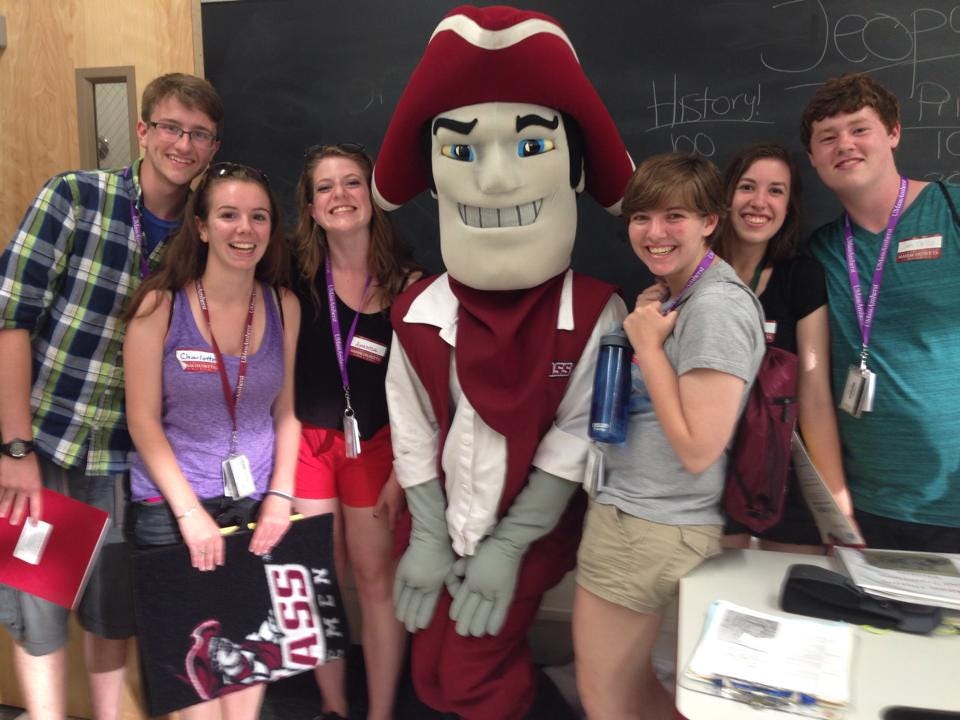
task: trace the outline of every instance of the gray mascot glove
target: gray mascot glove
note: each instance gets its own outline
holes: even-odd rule
[[[490,535],[480,542],[474,555],[459,561],[453,572],[464,577],[459,586],[448,578],[447,583],[454,598],[450,611],[450,618],[456,622],[456,632],[463,636],[496,635],[502,627],[513,598],[520,564],[529,546],[552,530],[567,507],[571,498],[580,485],[535,468],[531,474],[527,485],[518,495],[512,505]]]
[[[412,528],[409,545],[396,569],[393,597],[396,615],[410,633],[428,627],[432,618],[439,594],[456,559],[448,533],[445,516],[446,502],[438,478],[406,489],[406,500],[412,516]]]

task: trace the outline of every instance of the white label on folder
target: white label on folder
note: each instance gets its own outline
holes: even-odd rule
[[[25,562],[36,565],[40,563],[41,558],[52,529],[52,525],[44,521],[33,521],[27,517],[24,523],[23,528],[14,551],[13,556]]]

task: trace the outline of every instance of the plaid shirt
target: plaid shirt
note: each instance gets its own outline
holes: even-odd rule
[[[140,283],[140,247],[133,231],[131,197],[142,208],[138,160],[132,167],[114,171],[77,171],[53,177],[39,192],[10,243],[0,257],[0,327],[26,329],[31,335],[33,386],[31,396],[34,440],[40,452],[65,468],[84,468],[87,475],[104,475],[127,470],[131,442],[126,429],[121,352],[124,328],[119,319],[130,296]],[[164,244],[160,242],[149,258],[151,265],[157,264]]]

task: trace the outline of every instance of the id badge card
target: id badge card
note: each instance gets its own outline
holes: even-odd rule
[[[345,449],[345,454],[347,458],[355,458],[359,457],[361,451],[360,444],[360,435],[358,423],[355,415],[350,409],[344,412],[343,426]]]
[[[595,497],[604,483],[605,475],[605,455],[602,449],[592,442],[589,448],[587,454],[583,484],[584,489],[591,498]]]
[[[239,454],[222,461],[221,469],[224,487],[224,495],[236,500],[249,496],[255,489],[254,482],[247,455]]]
[[[859,410],[860,414],[873,411],[876,379],[876,374],[868,369],[863,369],[862,374],[864,378],[864,385],[860,400]]]
[[[864,412],[872,412],[875,387],[875,374],[871,371],[858,365],[850,365],[840,402],[839,408],[856,418],[860,418]]]

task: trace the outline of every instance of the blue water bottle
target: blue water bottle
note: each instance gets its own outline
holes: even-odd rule
[[[623,443],[626,438],[631,382],[631,363],[633,348],[623,332],[618,332],[601,336],[599,355],[595,374],[591,407],[589,435],[594,440],[601,442],[615,444]]]

